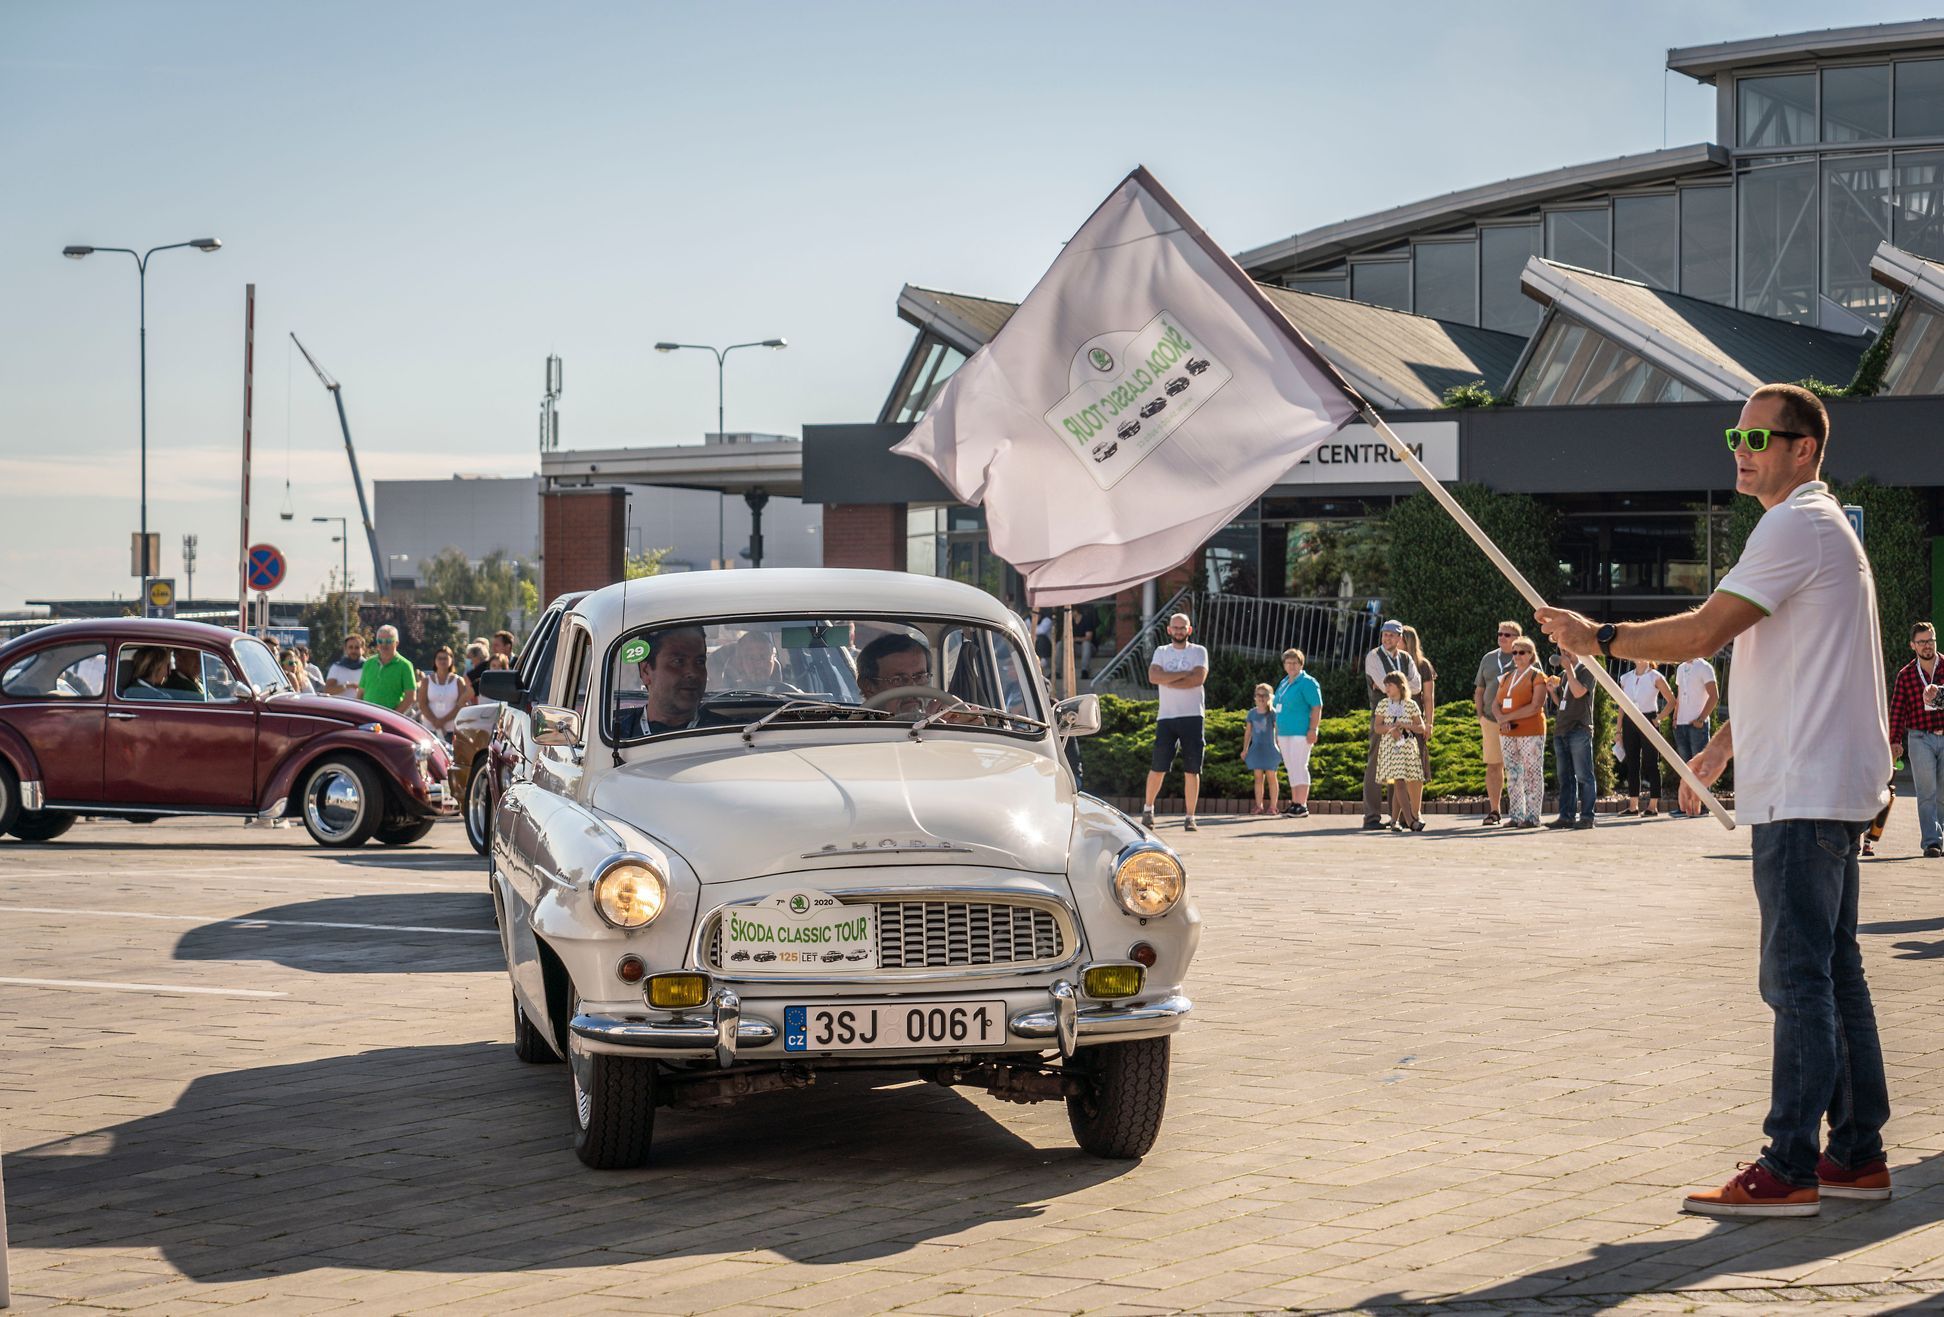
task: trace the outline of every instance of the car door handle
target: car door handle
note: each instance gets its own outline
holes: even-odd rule
[[[123,711],[110,711],[107,716],[110,720],[133,720],[139,717],[138,713]]]

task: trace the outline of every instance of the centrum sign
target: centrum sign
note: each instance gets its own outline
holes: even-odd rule
[[[1178,317],[1164,309],[1138,331],[1119,331],[1097,336],[1082,345],[1072,358],[1069,393],[1044,414],[1045,421],[1102,490],[1111,489],[1232,378],[1232,372],[1201,345]]]
[[[774,893],[758,902],[726,907],[721,917],[722,964],[730,974],[803,973],[811,967],[877,968],[877,910],[873,904],[845,904],[825,893],[805,888]]]
[[[1361,421],[1344,427],[1335,438],[1325,441],[1287,473],[1279,484],[1320,484],[1415,483],[1415,479],[1386,443]],[[1437,480],[1445,481],[1459,480],[1459,426],[1456,421],[1398,422],[1392,428]]]

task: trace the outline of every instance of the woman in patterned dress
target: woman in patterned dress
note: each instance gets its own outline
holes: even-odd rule
[[[1390,785],[1391,794],[1392,829],[1399,832],[1424,830],[1424,825],[1414,806],[1410,783],[1423,781],[1419,743],[1426,730],[1420,706],[1411,698],[1402,672],[1386,675],[1384,686],[1389,699],[1377,705],[1373,715],[1380,743],[1377,767],[1378,779]]]

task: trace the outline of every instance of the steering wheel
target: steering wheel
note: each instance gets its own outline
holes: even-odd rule
[[[890,688],[864,700],[864,707],[872,709],[882,709],[899,700],[917,698],[945,702],[946,707],[963,706],[966,701],[942,689],[928,685],[910,685]]]

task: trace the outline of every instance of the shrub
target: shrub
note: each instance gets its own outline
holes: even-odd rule
[[[1481,379],[1447,388],[1442,395],[1442,407],[1450,409],[1493,408],[1512,405],[1514,400],[1511,394],[1501,395],[1495,393],[1485,380]]]

